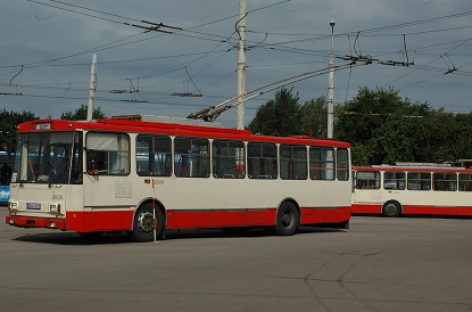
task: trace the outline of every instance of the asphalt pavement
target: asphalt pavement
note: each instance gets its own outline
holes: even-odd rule
[[[198,230],[170,233],[168,239],[154,243],[132,243],[125,234],[108,235],[96,240],[87,240],[74,233],[39,229],[20,229],[5,224],[6,207],[0,207],[0,311],[7,311],[214,311],[429,311],[472,311],[472,219],[432,218],[417,218],[352,217],[349,231],[305,226],[296,236],[281,237],[259,230],[224,232],[220,230]]]

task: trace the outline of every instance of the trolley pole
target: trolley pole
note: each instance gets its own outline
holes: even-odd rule
[[[92,60],[91,71],[89,87],[88,103],[87,108],[87,121],[91,121],[93,118],[94,105],[96,92],[97,82],[97,74],[96,70],[97,62],[97,54],[94,53],[92,56]]]
[[[334,20],[330,20],[331,32],[331,47],[329,65],[328,88],[328,92],[327,115],[327,138],[332,139],[334,130],[334,65],[335,67],[333,54],[334,46],[334,28],[335,24]]]
[[[246,34],[246,0],[240,0],[240,19],[237,28],[239,36],[239,42],[238,65],[238,94],[237,117],[237,129],[243,130],[245,126],[244,122],[245,120],[245,107],[246,103],[242,96],[246,93],[246,58],[245,54]]]

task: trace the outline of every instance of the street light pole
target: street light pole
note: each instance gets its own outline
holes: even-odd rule
[[[334,122],[334,65],[335,67],[333,54],[334,46],[334,28],[335,24],[334,20],[330,20],[331,32],[331,48],[329,64],[328,88],[328,92],[327,115],[327,138],[331,139],[333,138]]]

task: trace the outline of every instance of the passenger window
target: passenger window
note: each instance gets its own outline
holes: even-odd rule
[[[441,173],[435,172],[437,173],[433,173],[433,190],[438,191],[456,191],[457,189],[457,177],[456,173]]]
[[[459,174],[459,189],[460,191],[471,192],[472,190],[472,174],[466,174],[463,173]]]
[[[356,189],[380,189],[380,172],[374,171],[376,172],[366,171],[358,171],[356,174]]]
[[[164,136],[155,136],[145,134],[147,135],[138,135],[136,142],[136,154],[137,174],[141,176],[171,176],[172,172],[171,138]]]
[[[127,134],[113,133],[107,133],[89,132],[86,137],[87,157],[87,171],[89,174],[112,175],[127,175],[130,171],[130,142]]]
[[[348,150],[343,148],[338,148],[337,150],[336,167],[337,175],[337,179],[340,181],[348,181],[349,179],[349,159]]]
[[[310,147],[310,178],[314,180],[334,180],[335,176],[334,171],[334,148],[316,147]]]
[[[294,145],[280,145],[280,173],[281,179],[292,180],[307,180],[307,151],[306,146]]]
[[[248,156],[247,154],[248,164],[248,177],[252,179],[276,179],[278,175],[277,168],[277,148],[276,144],[272,143],[267,143],[251,142],[247,144],[248,152]]]
[[[431,190],[431,175],[428,171],[428,173],[422,172],[409,172],[407,175],[407,189],[410,190],[423,190],[427,191]]]
[[[245,177],[245,150],[243,142],[237,141],[214,140],[212,144],[213,162],[213,177],[218,178],[241,179]]]
[[[174,172],[177,177],[209,177],[209,143],[207,139],[191,138],[174,138]]]
[[[406,186],[406,174],[403,172],[385,172],[384,175],[384,189],[389,190],[405,190]]]

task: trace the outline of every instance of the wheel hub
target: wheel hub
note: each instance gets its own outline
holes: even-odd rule
[[[291,221],[292,218],[290,213],[287,213],[283,214],[282,218],[282,222],[283,226],[287,226],[290,225]]]
[[[138,216],[138,220],[137,222],[139,227],[142,231],[147,233],[152,231],[152,226],[153,216],[151,212],[143,212]]]

